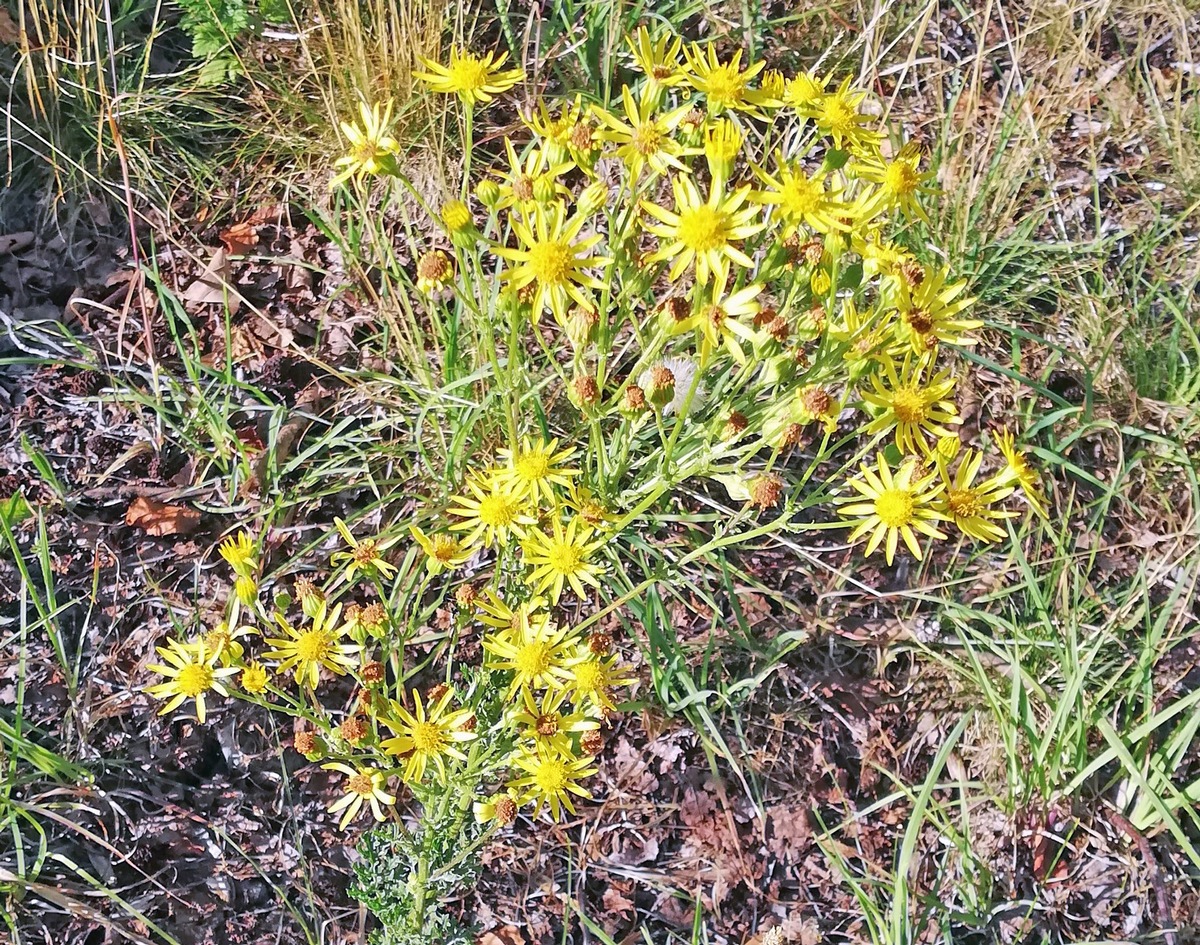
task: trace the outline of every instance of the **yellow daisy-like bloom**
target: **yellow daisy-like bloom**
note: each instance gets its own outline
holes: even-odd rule
[[[522,693],[522,705],[510,714],[510,721],[522,730],[522,737],[531,740],[534,747],[543,751],[569,757],[574,753],[572,735],[598,729],[600,721],[579,711],[565,712],[566,691],[552,689],[543,694],[539,703],[527,688]]]
[[[887,160],[873,155],[854,164],[854,176],[876,183],[877,187],[864,197],[860,209],[863,219],[869,219],[881,213],[896,209],[915,216],[929,225],[929,217],[920,202],[921,195],[932,190],[928,183],[933,176],[933,171],[920,172],[920,151],[916,142],[907,142],[893,160]]]
[[[860,155],[877,154],[881,133],[868,127],[877,122],[876,118],[861,113],[859,109],[867,95],[866,91],[850,89],[852,79],[848,75],[835,92],[825,94],[817,98],[805,110],[815,121],[820,131],[831,136],[836,147],[840,149],[844,147]]]
[[[1006,461],[1006,467],[1000,476],[1005,480],[1018,485],[1031,508],[1043,519],[1048,518],[1048,509],[1046,497],[1041,487],[1040,480],[1037,472],[1029,462],[1025,454],[1016,448],[1014,435],[1005,428],[995,433],[996,442]]]
[[[730,120],[717,120],[708,125],[705,135],[704,153],[714,185],[723,188],[731,176],[744,139],[734,122]]]
[[[776,207],[778,216],[790,230],[801,224],[818,233],[846,230],[850,228],[843,218],[853,216],[854,208],[838,200],[838,193],[827,189],[828,173],[816,172],[810,177],[804,170],[785,161],[781,154],[777,154],[778,171],[774,176],[759,168],[754,171],[767,188],[750,192],[750,200],[755,203]]]
[[[389,133],[392,117],[392,104],[390,100],[382,109],[378,103],[370,107],[364,102],[360,102],[359,111],[363,126],[348,122],[341,122],[340,127],[349,144],[348,153],[334,162],[339,171],[332,179],[330,186],[335,187],[351,178],[360,179],[381,173],[391,165],[399,148],[397,140]]]
[[[476,734],[463,728],[472,719],[472,713],[469,709],[448,710],[454,693],[448,689],[426,709],[418,691],[412,690],[415,712],[410,712],[393,699],[390,704],[389,714],[380,721],[397,733],[395,737],[382,741],[380,747],[388,753],[408,756],[402,775],[404,782],[415,783],[421,781],[430,762],[437,770],[440,778],[444,783],[447,773],[445,763],[447,757],[465,761],[467,756],[456,746],[476,738]]]
[[[157,699],[170,699],[159,711],[160,715],[175,710],[187,699],[195,699],[197,720],[203,724],[206,718],[205,695],[211,690],[223,696],[229,696],[223,680],[237,673],[237,667],[216,667],[217,654],[206,650],[203,641],[187,645],[169,639],[167,647],[157,647],[156,651],[165,663],[148,666],[149,671],[168,677],[168,682],[146,687],[145,691]]]
[[[983,454],[969,449],[964,455],[952,479],[945,464],[939,461],[938,467],[945,489],[936,506],[966,535],[979,541],[992,542],[1003,540],[1006,532],[996,523],[1016,516],[1015,512],[993,507],[1015,492],[1015,487],[1005,477],[1003,472],[975,486],[974,481],[982,464]]]
[[[441,290],[451,281],[454,273],[454,267],[446,253],[440,250],[435,250],[424,253],[418,260],[416,268],[417,277],[416,286],[419,291],[426,294],[432,294]]]
[[[533,211],[537,202],[537,190],[545,188],[545,184],[539,185],[539,181],[548,181],[553,193],[561,197],[569,197],[569,192],[565,186],[558,182],[558,178],[571,169],[570,162],[555,163],[551,161],[546,149],[542,147],[531,147],[523,157],[518,155],[510,138],[506,137],[505,144],[509,168],[500,185],[500,199],[494,203],[494,209],[515,208],[524,212]]]
[[[339,643],[346,631],[346,625],[340,623],[341,605],[337,605],[328,611],[323,603],[307,629],[298,629],[291,626],[282,614],[275,614],[276,622],[287,636],[265,639],[265,644],[275,648],[263,654],[264,659],[280,661],[276,671],[282,674],[292,669],[297,683],[315,690],[319,680],[320,668],[324,667],[337,675],[342,675],[357,664],[360,646]]]
[[[862,258],[864,278],[871,278],[879,274],[896,277],[902,264],[912,258],[899,246],[883,238],[877,225],[869,228],[857,228],[851,232],[851,250]]]
[[[542,147],[552,164],[564,164],[569,168],[573,163],[571,147],[572,132],[576,132],[584,113],[581,103],[581,96],[577,95],[573,102],[562,101],[557,118],[553,116],[544,99],[539,96],[536,109],[528,117],[522,116],[522,123],[542,139]]]
[[[702,305],[689,317],[673,325],[674,333],[696,329],[700,334],[700,362],[706,365],[715,350],[724,347],[739,365],[745,365],[748,361],[740,342],[753,342],[756,336],[755,330],[740,319],[750,319],[762,309],[756,299],[764,287],[760,284],[751,284],[727,296],[715,298],[712,302]]]
[[[332,553],[330,563],[336,567],[344,563],[345,567],[339,576],[338,581],[352,582],[359,570],[370,576],[376,575],[388,580],[395,574],[397,569],[382,557],[382,553],[396,543],[396,538],[382,540],[375,538],[360,541],[353,536],[345,522],[340,518],[335,518],[334,523],[341,536],[350,547],[349,551]]]
[[[244,667],[241,672],[240,683],[243,689],[247,692],[254,695],[260,694],[266,690],[269,683],[269,675],[266,669],[261,663],[254,661]]]
[[[753,260],[734,244],[762,230],[764,223],[754,220],[758,213],[757,207],[743,207],[750,193],[750,187],[744,187],[728,195],[715,187],[707,200],[702,199],[696,186],[690,179],[678,176],[671,180],[676,208],[673,212],[643,199],[640,206],[661,223],[646,226],[647,231],[659,237],[664,244],[648,258],[653,262],[674,259],[668,278],[675,282],[694,262],[697,282],[703,285],[714,279],[720,287],[727,281],[730,261],[749,269],[753,266]]]
[[[914,354],[924,354],[939,343],[967,346],[975,343],[966,333],[982,327],[982,321],[962,317],[961,313],[976,300],[962,297],[967,285],[963,280],[947,286],[948,271],[943,268],[925,272],[919,285],[913,289],[905,279],[898,279],[899,295],[897,306],[899,316],[896,325],[898,340],[909,347]]]
[[[466,563],[474,555],[474,549],[450,535],[439,533],[430,536],[414,525],[410,527],[410,532],[427,556],[426,567],[431,575],[437,575],[445,571],[451,571]]]
[[[632,53],[637,67],[648,79],[644,94],[657,104],[664,89],[680,85],[686,81],[690,65],[681,61],[682,41],[680,37],[666,33],[653,41],[647,28],[642,26],[635,35],[626,37],[627,45]]]
[[[614,516],[606,506],[585,486],[580,485],[576,482],[571,482],[568,495],[564,502],[565,506],[573,510],[584,524],[594,530],[598,530],[614,520]]]
[[[628,169],[631,181],[637,182],[646,166],[659,175],[667,174],[668,168],[687,171],[679,159],[686,151],[672,136],[691,106],[685,105],[664,114],[656,114],[656,102],[649,89],[644,90],[640,101],[636,101],[627,85],[622,90],[622,101],[626,122],[604,109],[595,109],[594,114],[606,128],[599,134],[602,141],[618,145],[614,154]]]
[[[603,573],[603,567],[587,560],[606,543],[606,539],[592,540],[592,531],[577,518],[572,518],[565,528],[556,517],[552,523],[552,532],[548,534],[540,528],[531,529],[522,546],[524,561],[532,570],[525,579],[537,592],[547,591],[551,605],[558,603],[565,585],[569,584],[576,596],[582,599],[587,595],[583,584],[600,587],[596,575]]]
[[[759,107],[769,98],[760,90],[753,90],[748,87],[748,82],[766,66],[763,62],[754,63],[743,71],[741,67],[742,50],[737,50],[729,63],[721,63],[714,48],[710,45],[703,48],[693,42],[686,51],[686,56],[691,72],[686,79],[693,89],[705,95],[708,110],[715,118],[727,110],[740,111],[756,116],[762,116]]]
[[[944,540],[948,537],[933,524],[947,517],[937,508],[936,500],[944,488],[935,471],[917,480],[918,460],[907,460],[894,475],[884,455],[880,453],[877,458],[877,473],[864,463],[861,467],[861,477],[848,480],[848,485],[860,495],[840,498],[839,514],[853,519],[854,529],[848,538],[851,544],[870,531],[865,554],[870,555],[885,540],[885,557],[888,564],[892,564],[900,537],[918,561],[923,557],[915,533]]]
[[[783,97],[783,104],[806,112],[826,94],[826,89],[830,76],[821,77],[812,72],[804,72],[786,81]]]
[[[451,48],[448,66],[422,57],[418,57],[423,66],[430,71],[414,73],[414,77],[423,81],[436,91],[447,94],[455,94],[465,103],[473,106],[478,103],[489,103],[495,95],[502,94],[524,79],[524,72],[520,68],[504,71],[500,69],[508,59],[507,52],[497,56],[493,51],[481,57],[463,49]]]
[[[636,677],[623,675],[623,670],[618,667],[618,656],[601,657],[589,654],[583,658],[575,660],[569,667],[569,674],[564,687],[576,706],[590,706],[601,712],[616,712],[616,706],[612,694],[615,689],[628,686],[636,681]]]
[[[598,772],[598,768],[589,766],[593,763],[591,758],[564,757],[557,753],[536,751],[520,754],[513,762],[514,766],[525,774],[510,781],[508,786],[522,791],[521,804],[534,800],[534,817],[540,812],[543,804],[547,804],[554,820],[558,820],[563,808],[573,815],[576,811],[572,799],[572,794],[588,800],[592,795],[577,782]]]
[[[883,362],[884,381],[878,374],[872,374],[871,381],[874,391],[863,392],[863,400],[879,413],[866,427],[865,432],[872,435],[894,429],[896,446],[902,453],[923,455],[929,452],[928,438],[946,437],[952,434],[943,424],[960,424],[955,405],[949,398],[957,380],[945,369],[926,381],[922,378],[929,363],[928,359],[906,360],[899,373],[891,357]]]
[[[536,523],[536,518],[530,514],[527,497],[510,486],[495,481],[494,477],[483,484],[477,479],[468,479],[465,492],[453,498],[448,514],[466,519],[450,526],[452,531],[468,531],[462,543],[471,547],[481,542],[486,545],[498,544],[507,545],[513,536],[523,538],[526,527]]]
[[[544,597],[536,596],[511,608],[492,588],[486,588],[483,597],[476,599],[476,616],[483,624],[503,630],[517,631],[526,622],[531,624],[538,630],[550,619],[543,611],[548,602]]]
[[[253,576],[257,568],[256,548],[255,544],[247,532],[243,530],[232,536],[227,537],[219,546],[219,553],[237,575]]]
[[[547,621],[524,619],[515,627],[483,638],[483,648],[493,658],[486,661],[489,668],[510,671],[514,674],[509,691],[509,696],[521,689],[560,688],[569,676],[568,664],[573,657],[570,627],[550,625]]]
[[[375,820],[381,822],[385,819],[381,805],[395,805],[396,797],[384,790],[387,780],[386,773],[370,767],[354,768],[340,762],[332,762],[321,765],[323,769],[337,771],[347,776],[344,795],[330,805],[328,809],[331,813],[344,812],[339,823],[339,828],[344,830],[350,821],[357,817],[365,803],[369,805]]]
[[[223,622],[203,634],[202,640],[206,653],[215,654],[222,666],[228,666],[234,663],[241,663],[244,653],[244,648],[239,641],[255,633],[254,629],[244,625],[231,630],[227,624]]]
[[[566,323],[567,313],[572,303],[588,308],[593,306],[584,288],[603,289],[606,283],[584,271],[593,267],[607,266],[613,260],[603,256],[588,256],[589,251],[602,239],[598,234],[580,239],[580,233],[588,218],[580,213],[566,219],[563,207],[557,204],[550,207],[536,206],[527,221],[513,218],[512,228],[520,243],[518,248],[499,247],[494,249],[495,254],[516,263],[502,275],[502,280],[515,291],[532,285],[531,316],[535,322],[547,307],[561,325]]]
[[[493,474],[496,482],[512,486],[515,492],[535,502],[543,495],[549,503],[554,503],[554,485],[570,487],[572,477],[580,475],[580,470],[562,466],[575,455],[576,449],[570,446],[558,451],[558,438],[552,439],[549,443],[540,439],[535,442],[526,436],[516,448],[503,448],[497,451],[499,458],[507,464]]]

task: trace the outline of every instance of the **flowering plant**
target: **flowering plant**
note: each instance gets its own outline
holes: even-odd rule
[[[162,649],[166,681],[150,690],[174,707],[192,697],[202,721],[208,692],[238,695],[305,721],[296,748],[345,778],[345,795],[333,804],[343,826],[367,810],[382,821],[403,785],[420,804],[420,823],[372,846],[359,886],[390,929],[418,940],[446,923],[429,897],[523,806],[558,819],[584,797],[621,691],[636,681],[619,663],[600,621],[668,573],[629,551],[632,541],[659,526],[665,503],[687,483],[718,486],[738,508],[722,510],[710,539],[669,564],[675,572],[708,552],[780,530],[799,530],[798,511],[831,504],[869,554],[881,547],[889,565],[903,545],[914,557],[953,528],[971,541],[1000,541],[1016,495],[1043,511],[1036,474],[1007,432],[996,438],[1003,459],[981,480],[987,454],[959,448],[954,392],[961,367],[953,355],[979,329],[964,282],[900,240],[935,188],[913,143],[891,144],[864,91],[811,72],[789,78],[718,50],[640,31],[628,44],[639,78],[610,105],[571,97],[537,104],[523,118],[527,134],[503,139],[503,150],[477,174],[473,115],[523,79],[500,58],[459,50],[418,77],[463,103],[462,192],[436,209],[404,175],[387,108],[361,106],[362,124],[344,126],[351,147],[333,181],[353,199],[380,177],[394,177],[426,215],[405,228],[435,235],[412,249],[413,271],[381,258],[442,347],[420,345],[422,370],[473,394],[497,422],[485,435],[505,443],[487,459],[446,456],[448,470],[468,466],[409,528],[403,565],[387,560],[399,538],[359,541],[339,522],[345,544],[323,589],[304,581],[269,608],[260,603],[255,545],[243,536],[221,547],[237,578],[227,623],[196,640]],[[446,664],[439,683],[422,693],[409,680],[429,667],[407,658],[418,627],[394,602],[397,585],[417,604],[455,597],[455,623],[438,652],[450,658],[460,637],[481,631],[482,666]],[[329,675],[354,679],[352,707],[339,715],[318,696]],[[390,886],[378,880],[384,860],[409,873]],[[388,191],[399,213],[411,205]]]

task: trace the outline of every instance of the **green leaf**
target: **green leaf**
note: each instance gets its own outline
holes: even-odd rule
[[[0,501],[0,520],[1,518],[10,530],[23,521],[33,516],[33,510],[22,493],[18,492],[6,499]]]

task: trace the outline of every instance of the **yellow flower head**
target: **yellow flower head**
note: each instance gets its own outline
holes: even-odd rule
[[[616,653],[606,658],[589,653],[577,659],[570,665],[565,687],[573,703],[578,706],[590,706],[599,712],[615,712],[616,705],[612,695],[615,689],[631,685],[637,677],[623,675],[623,670],[618,667],[618,657]]]
[[[938,509],[966,535],[979,541],[994,542],[1002,540],[1006,532],[996,523],[1016,516],[1015,512],[994,507],[1014,492],[1015,488],[1002,472],[976,485],[975,480],[982,462],[982,453],[969,449],[963,456],[955,475],[951,478],[945,463],[937,464],[945,488],[938,501]]]
[[[386,726],[397,733],[395,737],[382,741],[381,748],[386,752],[407,757],[402,777],[406,782],[415,783],[421,781],[429,764],[433,764],[444,783],[446,776],[445,757],[466,761],[466,756],[457,746],[476,737],[475,733],[464,727],[470,723],[472,713],[468,709],[449,710],[454,693],[448,689],[435,701],[431,702],[427,710],[418,691],[412,690],[415,712],[410,712],[397,702],[391,702],[388,716],[381,719]]]
[[[525,212],[532,211],[538,201],[538,190],[544,190],[548,184],[554,194],[564,198],[570,195],[567,189],[557,179],[571,169],[570,162],[553,162],[545,148],[536,146],[530,147],[523,158],[518,155],[511,139],[505,137],[505,146],[509,165],[508,172],[499,185],[500,196],[493,206],[496,210],[514,208]]]
[[[656,104],[664,88],[681,85],[686,79],[691,65],[681,62],[682,38],[665,33],[653,41],[647,28],[642,26],[635,36],[627,37],[626,42],[633,55],[637,68],[647,77],[646,94]]]
[[[257,568],[256,548],[255,544],[247,532],[243,530],[232,536],[227,537],[219,546],[219,553],[237,575],[253,576]]]
[[[572,795],[587,799],[591,797],[590,793],[576,782],[597,773],[598,768],[589,766],[592,762],[591,758],[564,757],[558,753],[535,750],[519,755],[513,763],[524,774],[509,782],[510,786],[519,790],[523,789],[521,804],[533,800],[535,818],[543,804],[547,804],[553,819],[558,820],[564,807],[571,814],[575,813]]]
[[[455,94],[466,104],[489,103],[494,96],[509,90],[525,77],[522,69],[502,71],[502,67],[507,60],[507,52],[497,56],[493,51],[483,56],[477,56],[463,49],[451,48],[448,66],[419,56],[419,60],[428,71],[414,73],[414,77],[425,82],[435,91],[447,94]]]
[[[169,700],[160,711],[160,715],[176,709],[187,699],[195,699],[197,720],[203,724],[206,718],[205,695],[211,690],[223,696],[229,696],[222,680],[237,673],[237,667],[216,667],[217,653],[208,651],[202,641],[190,644],[183,644],[171,639],[166,647],[155,648],[164,663],[148,666],[151,671],[167,677],[168,682],[146,687],[145,691],[156,698]]]
[[[920,172],[920,151],[915,142],[907,142],[895,157],[889,161],[878,156],[870,156],[854,164],[854,173],[858,178],[874,182],[878,186],[865,195],[861,204],[861,217],[868,219],[881,213],[897,209],[914,216],[929,224],[929,219],[920,201],[921,195],[931,190],[928,181],[934,176],[932,171]]]
[[[1019,486],[1029,506],[1043,519],[1048,518],[1048,510],[1046,498],[1041,486],[1038,474],[1023,452],[1016,448],[1014,435],[1006,428],[995,433],[996,442],[1005,458],[1006,466],[1001,475],[1002,480]]]
[[[582,599],[587,595],[583,584],[600,587],[596,575],[603,573],[603,568],[588,559],[606,543],[606,539],[592,539],[592,531],[574,517],[565,528],[555,517],[550,534],[537,527],[530,530],[522,546],[524,561],[532,569],[525,579],[537,592],[547,591],[551,604],[556,604],[561,596],[565,584],[569,584],[576,596]]]
[[[389,132],[392,119],[392,103],[388,102],[382,109],[378,103],[370,107],[364,102],[360,102],[359,109],[362,126],[347,121],[340,124],[342,132],[349,144],[348,153],[335,161],[335,167],[340,169],[331,181],[331,187],[335,187],[351,178],[359,179],[379,174],[391,165],[399,148],[398,142]]]
[[[734,122],[729,120],[718,120],[711,123],[706,130],[704,152],[713,182],[723,188],[733,173],[734,165],[742,147],[743,137]]]
[[[390,579],[396,572],[396,568],[383,558],[383,552],[396,543],[397,538],[381,539],[375,538],[360,540],[355,538],[342,518],[334,518],[335,526],[351,550],[335,552],[330,556],[330,563],[336,567],[345,564],[338,581],[352,582],[360,570],[369,576],[377,575],[384,579]]]
[[[522,619],[516,627],[484,637],[483,648],[492,657],[485,662],[490,668],[513,672],[513,678],[509,691],[510,696],[521,689],[562,688],[563,682],[569,675],[568,664],[572,658],[572,641],[569,627],[552,625],[544,620]]]
[[[339,829],[345,829],[348,823],[359,814],[365,803],[369,805],[376,821],[383,822],[384,816],[381,805],[395,805],[396,797],[385,790],[387,778],[385,773],[371,767],[361,767],[355,768],[339,762],[332,762],[321,765],[323,769],[337,771],[347,776],[344,795],[328,807],[331,813],[344,812],[339,824]]]
[[[255,661],[245,666],[241,673],[240,682],[242,687],[246,692],[256,695],[265,691],[269,682],[269,676],[267,671],[260,662]]]
[[[955,405],[949,398],[956,382],[946,369],[926,381],[922,379],[929,362],[924,358],[914,360],[907,357],[899,373],[891,357],[883,361],[884,381],[877,373],[871,376],[873,391],[863,392],[863,400],[878,413],[865,429],[866,434],[873,435],[894,429],[896,446],[902,453],[922,456],[930,451],[929,439],[951,436],[951,431],[944,425],[960,423]]]
[[[806,111],[813,117],[820,131],[832,137],[836,148],[845,148],[858,154],[877,154],[881,134],[867,126],[877,121],[873,117],[862,113],[860,108],[867,95],[865,91],[851,89],[851,77],[847,76],[836,91],[822,95],[811,102]]]
[[[685,152],[683,146],[674,138],[674,134],[690,106],[684,105],[664,114],[658,114],[655,100],[647,88],[637,102],[627,85],[622,90],[622,104],[625,115],[625,121],[604,109],[595,109],[596,118],[606,127],[600,132],[600,140],[617,145],[614,155],[628,167],[630,180],[637,182],[647,166],[654,174],[663,175],[670,169],[685,171],[685,167],[679,159]]]
[[[839,514],[854,520],[847,524],[855,526],[848,539],[852,544],[865,534],[870,533],[865,553],[869,555],[884,542],[887,564],[892,564],[900,537],[918,561],[922,555],[916,536],[918,532],[933,538],[945,540],[947,536],[936,528],[935,523],[947,517],[938,509],[936,501],[945,485],[935,482],[938,473],[934,472],[918,479],[918,460],[906,460],[894,474],[881,452],[877,457],[877,469],[873,470],[864,463],[861,467],[861,477],[849,479],[848,484],[858,495],[840,498]]]
[[[651,262],[673,259],[668,278],[672,281],[678,280],[685,270],[694,263],[697,283],[705,284],[714,279],[720,287],[726,283],[731,262],[747,268],[753,267],[753,260],[734,244],[760,231],[765,224],[755,219],[759,212],[754,206],[744,207],[750,191],[747,186],[727,195],[719,188],[712,189],[707,200],[702,199],[694,183],[688,178],[677,176],[672,181],[676,208],[674,212],[647,201],[642,201],[641,208],[661,222],[645,227],[649,232],[660,237],[661,248],[649,257]]]
[[[521,695],[521,706],[510,714],[510,721],[520,729],[522,738],[530,741],[535,748],[569,758],[573,752],[572,735],[599,729],[599,721],[579,711],[568,712],[564,707],[566,691],[550,689],[537,701],[529,690],[525,688]]]
[[[844,218],[854,215],[854,208],[840,201],[838,192],[827,187],[828,173],[816,172],[810,177],[803,169],[786,162],[777,152],[778,171],[774,176],[759,168],[755,168],[756,175],[766,185],[764,189],[754,191],[749,195],[752,202],[775,207],[780,220],[792,229],[801,224],[818,234],[850,229]]]
[[[519,494],[535,502],[541,497],[552,503],[554,499],[553,485],[570,487],[571,478],[579,475],[580,470],[563,466],[577,453],[573,446],[558,450],[558,439],[552,439],[549,443],[540,439],[535,442],[526,436],[518,447],[498,449],[498,455],[506,464],[494,473],[495,482],[510,486]]]
[[[904,278],[898,279],[899,297],[897,304],[899,315],[896,325],[898,341],[909,348],[914,354],[922,354],[932,350],[939,343],[964,346],[974,344],[974,339],[967,334],[983,325],[982,321],[963,317],[962,312],[973,303],[975,299],[962,297],[967,285],[963,280],[947,286],[948,271],[942,268],[924,272],[920,284],[913,288]]]
[[[743,71],[741,67],[742,50],[737,50],[729,62],[722,64],[711,44],[703,48],[693,42],[685,52],[691,72],[687,77],[688,83],[698,92],[704,94],[709,112],[715,117],[727,110],[740,111],[760,117],[759,107],[768,100],[769,96],[760,90],[753,90],[748,87],[749,81],[764,68],[765,63],[759,62],[750,66]]]
[[[471,478],[466,484],[466,491],[453,499],[447,514],[465,519],[452,525],[451,530],[469,532],[463,540],[464,545],[472,546],[482,541],[484,545],[507,544],[513,537],[522,538],[526,528],[536,523],[536,518],[530,514],[527,496],[509,486],[496,482],[494,478],[486,482]]]
[[[360,647],[340,642],[346,631],[346,625],[340,622],[341,604],[328,611],[323,605],[307,629],[298,629],[290,625],[282,614],[276,614],[276,621],[286,636],[265,639],[265,644],[275,648],[263,654],[264,659],[280,661],[276,671],[283,673],[293,670],[298,684],[315,690],[322,666],[340,676],[357,664]]]
[[[427,556],[426,567],[431,575],[436,575],[446,571],[452,571],[468,561],[474,555],[474,549],[450,535],[443,533],[428,535],[413,524],[409,531]]]

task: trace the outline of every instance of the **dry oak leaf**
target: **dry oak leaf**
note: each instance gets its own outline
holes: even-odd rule
[[[190,533],[198,527],[201,515],[198,511],[189,507],[169,504],[145,497],[139,496],[132,501],[126,513],[125,523],[130,526],[143,529],[151,536],[164,536]]]

